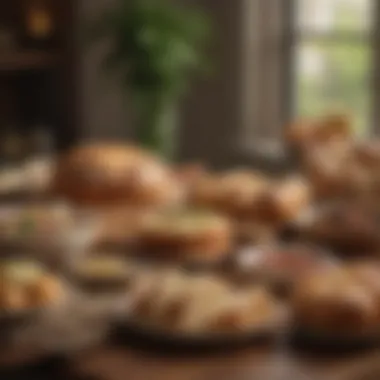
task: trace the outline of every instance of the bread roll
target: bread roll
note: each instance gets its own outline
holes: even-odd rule
[[[256,209],[257,203],[261,196],[266,192],[270,185],[270,180],[260,173],[250,170],[235,170],[218,175],[208,176],[199,181],[195,187],[191,198],[194,205],[220,212],[234,218],[249,218],[253,215],[256,216]]]
[[[354,153],[356,158],[361,165],[366,168],[372,169],[376,169],[380,170],[380,141],[371,141],[357,144],[354,149]]]
[[[220,185],[220,191],[223,192],[223,202],[222,207],[229,215],[238,217],[244,215],[249,215],[256,212],[256,206],[258,201],[261,197],[268,189],[270,185],[270,181],[263,174],[253,171],[242,170],[238,171],[234,171],[227,173],[221,178]]]
[[[170,170],[156,158],[134,147],[121,145],[112,145],[100,144],[98,145],[89,145],[76,148],[61,157],[58,162],[52,185],[54,193],[79,204],[92,205],[104,205],[125,203],[127,204],[158,205],[173,201],[179,196],[177,184]]]
[[[291,221],[296,218],[309,206],[312,199],[312,192],[310,187],[306,181],[300,178],[295,177],[293,178],[289,178],[284,181],[280,181],[277,186],[275,184],[272,189],[263,196],[259,205],[260,209],[259,214],[261,219],[276,224]]]
[[[348,140],[352,136],[351,129],[351,124],[349,119],[346,115],[336,114],[331,114],[319,119],[311,120],[300,120],[289,127],[286,138],[291,147],[303,154],[306,153],[309,148],[314,146],[323,146],[334,141]]]
[[[356,203],[352,202],[345,202],[334,205],[320,212],[305,230],[308,239],[332,248],[342,254],[358,254],[361,256],[375,253],[380,245],[378,219],[377,211],[359,203]]]
[[[328,199],[354,194],[366,188],[368,179],[355,160],[353,154],[352,144],[345,142],[334,142],[323,146],[310,148],[303,158],[303,165],[305,174],[313,187],[315,195],[319,198]]]
[[[364,332],[373,332],[378,330],[378,306],[376,297],[374,291],[360,281],[349,271],[345,269],[336,269],[322,275],[317,275],[305,280],[299,284],[295,292],[293,303],[294,309],[295,322],[299,325],[312,331],[336,334],[342,333],[352,335]]]

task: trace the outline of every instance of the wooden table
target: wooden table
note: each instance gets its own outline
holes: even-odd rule
[[[289,349],[257,348],[246,348],[216,353],[205,353],[193,354],[161,352],[134,346],[135,347],[112,346],[108,345],[96,348],[79,354],[67,361],[60,361],[43,367],[0,373],[0,378],[6,380],[116,380],[257,380],[380,380],[380,350],[337,356],[296,352]]]
[[[190,356],[161,354],[143,350],[118,347],[120,348],[101,348],[78,357],[72,364],[72,368],[76,374],[80,375],[78,379],[121,380],[226,380],[329,380],[380,380],[380,350],[365,353],[346,355],[339,357],[329,357],[325,355],[313,356],[281,350],[275,351],[268,349],[242,349],[237,351],[203,355]]]

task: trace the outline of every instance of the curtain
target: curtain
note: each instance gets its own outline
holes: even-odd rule
[[[289,40],[290,34],[290,1],[284,0],[244,0],[242,10],[243,14],[242,37],[242,68],[241,73],[242,95],[242,140],[253,149],[268,149],[280,145],[285,123],[286,123],[289,101],[288,89],[290,60]]]

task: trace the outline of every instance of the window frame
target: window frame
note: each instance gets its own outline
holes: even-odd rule
[[[297,102],[296,93],[296,80],[297,76],[296,53],[297,46],[302,42],[315,40],[319,41],[327,40],[332,42],[341,43],[353,41],[367,44],[371,51],[372,57],[371,65],[372,69],[370,74],[372,78],[370,81],[370,113],[368,116],[370,123],[368,130],[369,134],[380,133],[380,2],[376,0],[372,0],[374,9],[372,22],[374,27],[369,33],[357,31],[326,31],[308,30],[301,33],[297,28],[297,2],[300,0],[288,0],[287,14],[285,14],[287,28],[286,31],[286,38],[288,46],[287,63],[286,68],[287,72],[285,76],[286,98],[289,101],[285,102],[285,114],[289,123],[297,117],[296,112],[296,106]]]

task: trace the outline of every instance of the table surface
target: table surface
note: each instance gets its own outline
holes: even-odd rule
[[[251,379],[266,380],[376,380],[380,379],[380,351],[375,351],[358,354],[345,355],[340,357],[334,357],[325,355],[311,356],[301,353],[274,351],[270,349],[243,349],[232,352],[198,355],[171,355],[144,350],[118,347],[120,348],[104,348],[95,350],[77,357],[71,365],[79,379],[120,380],[128,379],[139,380],[235,380],[247,380]]]
[[[277,380],[380,380],[380,349],[357,353],[335,355],[329,354],[307,352],[299,350],[268,347],[244,348],[215,352],[191,353],[184,351],[170,352],[134,343],[133,346],[113,345],[105,345],[79,353],[67,360],[61,360],[33,368],[29,367],[15,369],[4,372],[0,371],[0,378],[8,380],[45,380],[49,379],[60,380],[174,380]]]

